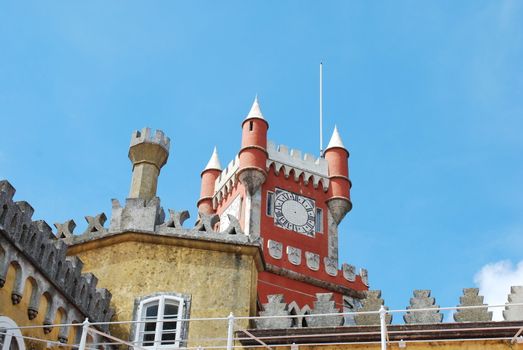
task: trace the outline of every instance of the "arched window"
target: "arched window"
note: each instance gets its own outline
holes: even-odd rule
[[[23,337],[17,324],[13,320],[9,318],[4,316],[0,316],[0,349],[5,350],[25,350],[25,345]]]
[[[185,304],[184,298],[170,295],[159,295],[142,300],[138,306],[137,315],[140,322],[137,328],[135,339],[136,343],[143,347],[159,348],[164,347],[179,347],[182,340],[182,322],[177,321],[183,319]]]

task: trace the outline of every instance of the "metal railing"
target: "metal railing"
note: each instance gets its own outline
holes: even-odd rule
[[[226,317],[177,319],[176,322],[222,322],[227,325],[222,325],[225,337],[211,337],[178,339],[178,334],[176,341],[187,346],[178,347],[165,345],[165,341],[147,341],[148,345],[153,342],[154,346],[143,346],[143,341],[127,341],[100,330],[98,326],[105,325],[127,325],[131,326],[142,323],[150,323],[152,320],[143,320],[104,322],[91,322],[87,319],[82,323],[24,326],[0,329],[0,335],[19,337],[9,332],[15,329],[22,330],[44,328],[81,327],[81,336],[78,344],[67,344],[23,335],[23,339],[38,341],[44,341],[49,344],[83,350],[89,350],[112,345],[124,345],[132,347],[137,350],[151,350],[184,349],[188,350],[209,349],[262,348],[271,349],[281,347],[288,347],[294,345],[320,346],[350,344],[380,344],[382,350],[387,350],[390,344],[396,343],[401,347],[405,347],[407,343],[447,341],[496,340],[508,340],[512,343],[523,343],[523,314],[519,323],[494,328],[513,332],[511,336],[459,338],[441,336],[431,339],[390,340],[389,335],[396,337],[403,335],[407,336],[411,333],[428,334],[434,331],[433,324],[426,324],[427,329],[414,329],[390,330],[387,321],[387,315],[428,311],[447,311],[471,309],[486,309],[512,307],[523,307],[523,303],[510,303],[512,304],[467,306],[387,310],[383,305],[379,310],[373,311],[299,315],[261,316],[252,317],[246,316],[235,316],[231,313]],[[363,315],[379,315],[379,324],[369,329],[356,332],[350,331],[351,325],[335,327],[342,332],[325,333],[313,330],[322,328],[300,328],[312,330],[306,334],[278,335],[255,335],[259,330],[248,329],[238,323],[248,324],[254,320],[305,317],[309,318],[320,317],[333,317]],[[355,336],[360,335],[378,337],[379,341],[374,340],[364,341],[335,341],[335,337],[346,336]],[[460,328],[461,331],[485,331],[493,329],[492,325],[482,327],[475,323],[469,327]],[[456,327],[436,327],[439,333],[449,333],[455,331]],[[88,335],[98,340],[91,343],[87,343]],[[321,341],[312,342],[306,341],[315,339],[321,337]],[[255,345],[241,344],[242,340],[245,344],[249,341]],[[188,346],[188,342],[199,345],[195,346]],[[235,330],[242,335],[235,337]],[[264,330],[264,334],[272,332],[270,330]]]

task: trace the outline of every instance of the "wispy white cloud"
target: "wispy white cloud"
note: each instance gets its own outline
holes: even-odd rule
[[[475,275],[474,280],[475,284],[480,288],[480,294],[484,295],[484,302],[491,305],[496,304],[503,304],[507,302],[507,296],[510,292],[510,286],[523,285],[523,260],[521,261],[515,266],[509,260],[504,260],[493,263],[490,263],[482,267],[480,271]],[[502,308],[495,308],[493,316],[494,320],[502,320]]]

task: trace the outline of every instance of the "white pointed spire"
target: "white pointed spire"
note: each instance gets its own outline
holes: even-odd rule
[[[258,95],[256,95],[253,103],[249,113],[246,118],[247,119],[256,118],[260,119],[264,119],[263,114],[262,114],[258,100]]]
[[[217,149],[215,146],[214,149],[210,159],[204,170],[214,169],[218,170],[222,170],[218,155]]]
[[[326,150],[331,148],[338,147],[345,149],[346,149],[342,141],[336,125],[335,124],[334,130]]]

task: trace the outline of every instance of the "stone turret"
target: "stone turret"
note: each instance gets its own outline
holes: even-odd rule
[[[348,176],[348,161],[349,153],[343,144],[340,135],[336,126],[335,127],[331,139],[324,153],[324,155],[328,163],[329,175],[330,182],[329,197],[327,204],[336,224],[339,224],[344,217],[352,208],[352,204],[350,200],[350,193],[351,183]]]
[[[161,130],[157,130],[153,136],[149,128],[145,128],[141,131],[136,131],[132,134],[129,152],[129,158],[133,164],[133,172],[131,186],[129,194],[129,198],[139,198],[147,200],[156,197],[157,185],[160,169],[166,164],[169,154],[170,140]]]
[[[222,170],[217,151],[216,146],[207,165],[201,174],[201,191],[200,198],[197,204],[198,211],[205,214],[212,214],[216,212],[213,206],[212,200],[214,193],[216,179],[220,176]]]
[[[266,180],[266,162],[268,157],[267,148],[267,131],[269,126],[267,122],[264,118],[260,109],[258,98],[256,97],[249,113],[242,124],[242,146],[239,153],[240,165],[238,173],[238,179],[245,187],[249,195],[253,195]]]

